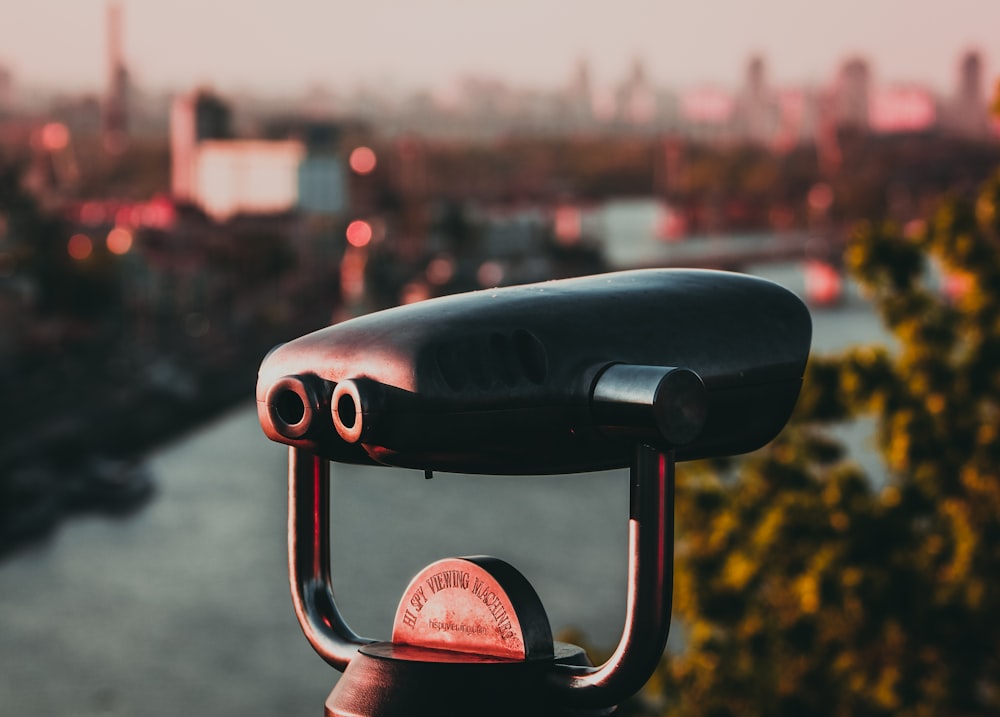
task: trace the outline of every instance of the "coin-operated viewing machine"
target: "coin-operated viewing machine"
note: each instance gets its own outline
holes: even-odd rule
[[[289,561],[293,607],[310,644],[332,667],[344,672],[326,703],[326,715],[604,715],[643,686],[661,659],[670,625],[673,553],[673,486],[675,461],[748,452],[769,442],[785,424],[797,398],[809,350],[812,321],[799,298],[771,282],[743,275],[699,270],[641,270],[456,295],[374,313],[309,334],[271,351],[261,366],[256,395],[260,421],[267,437],[289,445]],[[573,473],[630,466],[627,611],[621,642],[606,663],[594,666],[581,648],[554,641],[544,607],[527,579],[502,559],[482,556],[445,558],[421,570],[403,593],[388,642],[360,637],[349,628],[335,603],[329,571],[329,461],[486,475]]]

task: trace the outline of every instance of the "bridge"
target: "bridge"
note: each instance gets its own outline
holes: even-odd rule
[[[797,231],[789,232],[687,237],[681,240],[659,242],[638,247],[608,247],[608,257],[615,268],[661,267],[691,267],[739,271],[756,264],[769,264],[816,260],[840,267],[845,241],[843,231],[830,231],[819,233]]]

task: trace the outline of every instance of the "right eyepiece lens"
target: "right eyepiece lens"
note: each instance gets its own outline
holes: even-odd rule
[[[357,419],[357,408],[353,395],[346,393],[339,397],[336,408],[340,423],[346,428],[353,428]]]

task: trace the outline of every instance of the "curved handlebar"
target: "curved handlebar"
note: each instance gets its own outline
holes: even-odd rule
[[[581,668],[558,664],[549,679],[549,686],[563,703],[575,707],[606,707],[616,705],[640,690],[655,670],[662,656],[670,630],[672,596],[674,528],[674,455],[639,444],[636,449],[631,469],[630,515],[628,545],[628,584],[625,625],[618,646],[608,661],[596,668]]]
[[[295,614],[307,639],[316,651],[326,662],[339,671],[344,671],[359,647],[374,641],[359,636],[346,624],[335,602],[330,576],[329,522],[329,461],[304,449],[291,447],[289,451],[288,480],[289,497],[288,508],[288,543],[290,587]]]
[[[618,646],[608,661],[595,669],[558,665],[548,679],[549,688],[566,704],[583,707],[613,706],[638,691],[654,671],[662,655],[669,634],[672,592],[674,483],[674,460],[671,453],[639,445],[636,449],[630,476],[630,515],[628,549],[628,582],[626,623]],[[290,584],[295,612],[303,632],[315,651],[336,670],[344,671],[360,647],[374,641],[359,636],[346,624],[335,602],[329,571],[329,462],[303,449],[294,447],[289,449],[289,528],[288,537]]]

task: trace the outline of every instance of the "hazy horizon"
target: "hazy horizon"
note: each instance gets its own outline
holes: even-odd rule
[[[989,0],[957,0],[933,5],[893,0],[845,0],[820,6],[795,0],[762,0],[751,5],[710,0],[697,4],[643,0],[568,4],[545,0],[511,0],[489,4],[442,0],[424,0],[398,5],[388,0],[373,0],[348,6],[317,0],[285,0],[280,3],[240,2],[233,0],[121,0],[124,56],[134,84],[152,93],[208,85],[227,92],[249,91],[272,94],[297,94],[314,85],[340,92],[378,83],[390,90],[438,89],[466,76],[494,77],[519,86],[548,89],[567,85],[581,59],[588,62],[595,85],[610,85],[625,77],[636,60],[642,60],[653,84],[678,88],[707,84],[732,87],[742,82],[745,65],[753,54],[764,57],[770,83],[776,85],[818,85],[830,81],[845,58],[859,54],[870,61],[876,83],[918,82],[945,94],[955,88],[959,55],[971,48],[982,52],[988,94],[995,80],[991,52],[1000,18],[1000,4]],[[106,0],[37,0],[30,4],[0,0],[0,59],[19,88],[94,92],[107,85]]]

